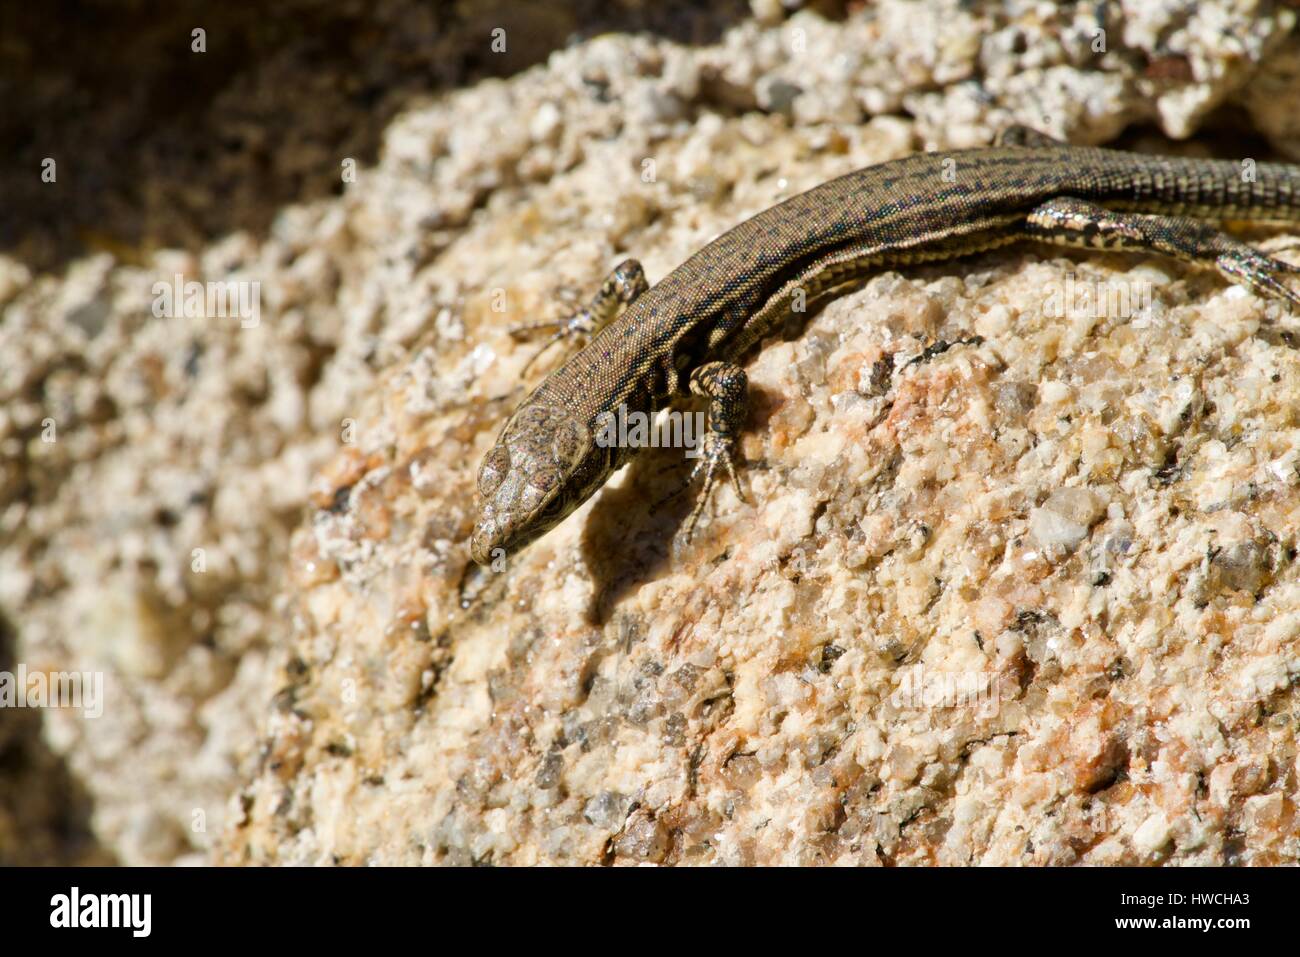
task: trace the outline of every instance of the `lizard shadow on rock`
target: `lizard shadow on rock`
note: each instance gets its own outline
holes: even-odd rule
[[[587,517],[580,541],[595,588],[588,619],[594,625],[604,625],[618,601],[673,565],[673,552],[704,486],[700,478],[673,494],[695,466],[697,459],[688,459],[680,448],[645,448],[622,472],[619,487],[604,487]],[[696,541],[683,548],[678,560],[705,564],[724,552],[726,543],[714,541],[710,528],[720,490],[715,488],[713,501],[706,503],[696,531]],[[750,386],[750,411],[744,431],[765,429],[772,414],[781,404],[780,398],[766,390]],[[739,505],[739,509],[752,510],[755,504],[746,477],[765,463],[737,458],[737,472],[749,503]],[[692,412],[700,410],[698,405],[684,403],[673,407]]]
[[[696,462],[675,448],[644,449],[626,468],[627,476],[618,488],[605,487],[595,502],[582,535],[582,546],[594,583],[594,597],[587,618],[595,625],[603,625],[619,600],[669,566],[675,542],[704,488],[699,479],[651,510],[676,484],[684,481]],[[867,275],[813,298],[805,311],[788,313],[774,335],[784,341],[799,339],[819,313],[833,300],[860,288],[873,277]],[[749,410],[742,433],[764,429],[783,399],[752,384],[748,387]],[[741,508],[753,509],[752,493],[747,489],[746,474],[764,465],[739,458],[736,463],[738,477],[750,501]],[[704,400],[680,400],[672,408],[692,412],[704,410]],[[706,538],[713,503],[706,503],[697,532]],[[640,548],[621,547],[618,542],[635,543],[642,527],[654,528]],[[742,365],[760,353],[762,344],[755,345],[742,360]]]
[[[620,486],[603,488],[588,517],[582,533],[582,548],[593,580],[594,594],[588,617],[592,624],[604,625],[618,601],[671,566],[674,539],[691,512],[693,491],[698,491],[696,482],[654,508],[654,503],[670,493],[674,483],[682,483],[693,466],[677,448],[644,449],[626,468]]]

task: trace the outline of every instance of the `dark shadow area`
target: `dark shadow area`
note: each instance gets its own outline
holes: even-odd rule
[[[582,547],[596,589],[588,618],[592,624],[604,626],[619,601],[670,568],[672,550],[681,546],[687,554],[708,555],[720,530],[715,525],[718,495],[731,494],[716,488],[700,517],[693,543],[680,543],[690,515],[704,489],[700,478],[665,501],[664,497],[688,478],[697,460],[686,458],[682,448],[644,448],[626,467],[628,477],[620,488],[605,487],[599,494],[582,532]],[[749,391],[750,408],[743,431],[763,432],[781,405],[781,397],[753,385]],[[770,467],[765,460],[751,461],[737,457],[736,469],[748,502],[740,505],[741,511],[726,523],[729,528],[755,519],[753,475]],[[824,300],[797,320],[792,319],[786,331],[799,330],[830,300]],[[684,400],[673,407],[686,411],[703,410],[702,404]],[[626,544],[640,541],[640,548],[634,551]],[[652,529],[650,535],[638,535],[640,528]]]
[[[640,585],[655,578],[671,565],[670,558],[674,539],[690,514],[699,485],[687,488],[651,513],[651,504],[667,493],[672,484],[684,481],[692,466],[684,457],[681,449],[644,449],[626,466],[627,478],[621,488],[604,487],[581,532],[581,546],[595,588],[586,618],[594,626],[604,626],[621,598],[635,592]],[[640,528],[652,528],[652,535],[639,536]],[[640,540],[642,547],[634,549],[627,546]]]
[[[1154,124],[1135,124],[1126,128],[1114,139],[1101,145],[1109,148],[1144,153],[1153,153],[1174,156],[1236,160],[1249,156],[1262,162],[1294,162],[1273,147],[1269,142],[1250,122],[1243,110],[1230,107],[1220,107],[1208,116],[1194,137],[1184,140],[1175,140],[1168,137]]]
[[[635,0],[472,0],[390,0],[359,4],[310,0],[216,4],[193,0],[49,0],[0,5],[0,198],[0,248],[38,271],[55,271],[86,251],[107,250],[130,263],[159,247],[195,248],[239,228],[263,235],[279,207],[341,192],[341,160],[374,163],[386,124],[415,98],[464,86],[484,77],[511,75],[543,61],[556,49],[608,31],[651,32],[682,43],[709,43],[748,12],[743,0],[702,5],[680,0],[648,4]],[[54,160],[55,183],[42,181],[47,158]],[[505,51],[492,49],[495,30],[504,30]],[[194,51],[196,29],[202,29],[205,52]]]
[[[42,716],[40,710],[0,707],[0,866],[109,865],[116,863],[112,855],[100,845],[90,826],[92,802],[89,794],[68,768],[64,759],[51,751],[42,737]],[[9,619],[0,612],[0,671],[13,674],[17,668],[16,633]]]

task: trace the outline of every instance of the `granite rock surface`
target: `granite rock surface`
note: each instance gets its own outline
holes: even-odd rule
[[[118,860],[127,863],[1295,863],[1300,579],[1295,558],[1300,478],[1297,319],[1244,291],[1163,260],[1016,247],[965,262],[881,274],[811,318],[799,339],[773,342],[749,363],[753,407],[742,445],[747,503],[723,490],[692,543],[679,540],[690,496],[650,511],[686,474],[680,450],[650,450],[554,532],[498,570],[468,561],[475,469],[512,405],[556,357],[509,335],[510,325],[560,318],[580,304],[619,258],[638,255],[653,282],[729,225],[837,174],[918,151],[982,145],[1010,121],[1072,139],[1206,155],[1298,155],[1295,15],[1285,4],[1206,2],[1180,14],[1164,5],[922,2],[801,11],[765,1],[688,29],[618,29],[531,51],[529,30],[507,31],[521,62],[488,80],[492,18],[460,20],[467,68],[424,97],[398,95],[395,76],[342,110],[390,109],[372,158],[343,144],[331,125],[262,159],[324,175],[358,152],[355,177],[262,212],[263,227],[182,239],[156,203],[158,247],[136,236],[72,256],[61,234],[14,244],[0,260],[0,609],[0,665],[103,671],[109,692],[102,718],[61,710],[0,720],[13,790],[0,800],[0,859]],[[152,285],[176,275],[260,283],[261,322],[154,317]],[[215,128],[320,63],[285,55],[243,87],[211,106]],[[374,33],[376,59],[401,31]],[[380,7],[406,25],[414,6]]]

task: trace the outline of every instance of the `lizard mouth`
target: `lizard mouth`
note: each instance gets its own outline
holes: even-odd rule
[[[470,539],[470,552],[474,562],[485,566],[516,551],[520,544],[514,540],[518,537],[518,530],[510,509],[499,509],[493,501],[489,500],[483,504]]]
[[[494,529],[486,525],[480,520],[475,526],[470,539],[470,551],[471,557],[477,564],[487,566],[492,560],[492,552],[499,546],[493,535]]]
[[[490,565],[493,561],[516,553],[559,523],[572,509],[566,508],[563,496],[552,493],[547,499],[522,519],[509,508],[502,508],[492,501],[484,503],[470,539],[470,553],[474,561],[481,565]]]

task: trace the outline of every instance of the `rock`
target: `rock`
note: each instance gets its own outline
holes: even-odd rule
[[[1154,857],[1167,847],[1172,838],[1171,825],[1162,813],[1155,813],[1146,819],[1133,833],[1133,845],[1139,854],[1149,857]]]
[[[1034,510],[1030,519],[1030,530],[1034,537],[1043,548],[1054,551],[1074,549],[1086,536],[1091,525],[1099,519],[1104,511],[1104,502],[1097,493],[1088,488],[1056,488],[1041,507]]]
[[[103,178],[61,176],[63,192],[33,196],[28,173],[0,185],[23,237],[0,236],[0,604],[16,663],[105,669],[113,705],[95,720],[61,710],[0,727],[17,783],[0,803],[0,860],[11,862],[830,864],[1296,863],[1293,699],[1299,676],[1295,355],[1256,297],[1173,263],[1022,248],[878,275],[748,362],[755,406],[743,438],[745,503],[723,488],[691,545],[673,543],[690,499],[650,512],[683,475],[670,449],[646,455],[532,549],[486,572],[468,565],[476,465],[502,423],[534,349],[506,329],[565,316],[624,255],[641,256],[653,281],[738,220],[850,169],[922,150],[981,145],[1012,120],[1088,143],[1147,125],[1179,138],[1234,109],[1277,149],[1295,155],[1293,10],[1224,3],[1088,6],[885,0],[836,20],[761,0],[751,20],[687,4],[611,10],[579,35],[572,4],[528,4],[501,59],[467,55],[488,14],[434,27],[427,3],[392,0],[381,28],[340,29],[326,5],[303,12],[304,37],[208,82],[181,129],[156,130],[130,101],[63,133]],[[176,275],[261,284],[261,324],[153,316],[151,286]],[[1085,270],[1093,281],[1150,286],[1153,301],[1135,316],[1044,316],[1043,290]],[[53,117],[76,51],[42,58],[14,118]],[[361,36],[351,57],[302,56],[300,42]],[[654,31],[655,16],[687,15],[692,43]],[[928,343],[985,338],[904,367]],[[131,162],[118,177],[104,146],[131,140]]]

